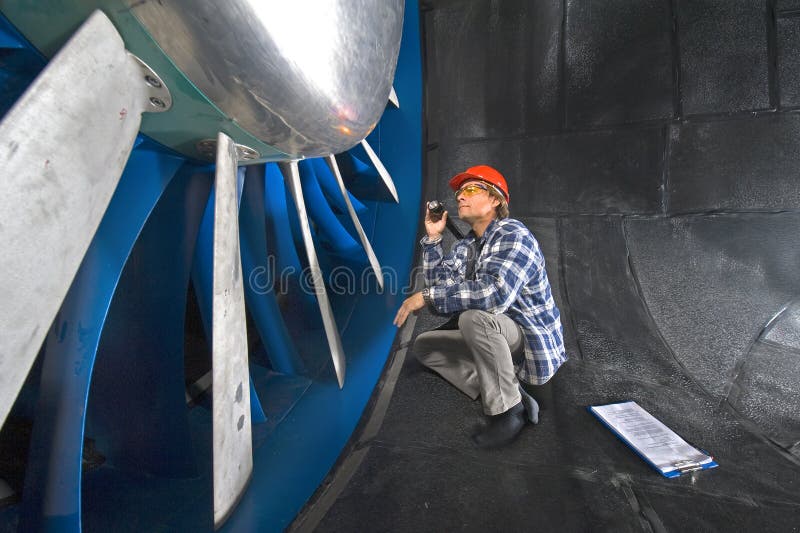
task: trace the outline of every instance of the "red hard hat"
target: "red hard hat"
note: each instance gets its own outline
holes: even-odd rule
[[[465,171],[454,176],[449,182],[449,186],[456,192],[466,180],[478,180],[483,181],[492,185],[502,193],[507,203],[509,203],[509,196],[507,184],[505,179],[501,173],[492,167],[485,165],[477,165],[469,168]]]

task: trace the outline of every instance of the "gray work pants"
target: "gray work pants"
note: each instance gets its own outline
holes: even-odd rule
[[[492,415],[503,413],[521,401],[519,386],[514,369],[514,358],[522,355],[524,348],[524,336],[516,322],[504,314],[493,314],[479,310],[467,310],[460,315],[458,323],[459,329],[451,330],[433,330],[420,334],[416,339],[414,346],[415,355],[421,363],[439,374],[473,400],[480,396],[485,414]]]

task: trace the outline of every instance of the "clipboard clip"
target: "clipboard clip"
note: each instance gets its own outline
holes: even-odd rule
[[[673,464],[674,469],[675,468],[682,474],[690,472],[702,470],[702,465],[694,461],[687,460],[685,461],[680,461]]]

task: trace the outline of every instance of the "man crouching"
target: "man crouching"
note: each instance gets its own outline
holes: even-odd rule
[[[519,221],[508,217],[509,194],[506,181],[500,172],[486,165],[478,165],[454,176],[449,183],[456,196],[459,218],[470,224],[471,230],[465,238],[456,242],[451,252],[445,257],[441,242],[448,214],[433,222],[430,211],[426,212],[425,225],[427,234],[422,240],[425,289],[404,300],[393,322],[400,327],[409,315],[427,305],[440,314],[452,314],[450,321],[439,328],[419,335],[414,343],[414,352],[421,363],[436,372],[472,399],[480,397],[489,423],[472,435],[473,443],[482,448],[498,447],[509,443],[517,437],[527,421],[538,422],[538,404],[520,385],[520,380],[531,385],[545,385],[566,360],[560,314],[553,299],[542,252],[533,234]],[[515,362],[519,362],[519,370],[515,372]]]

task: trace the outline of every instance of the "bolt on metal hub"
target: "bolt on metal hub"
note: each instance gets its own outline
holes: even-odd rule
[[[133,54],[128,53],[129,57],[133,58],[139,66],[141,70],[142,76],[146,90],[147,103],[144,112],[163,112],[169,110],[172,105],[172,98],[169,90],[166,86],[161,78],[142,60]]]

